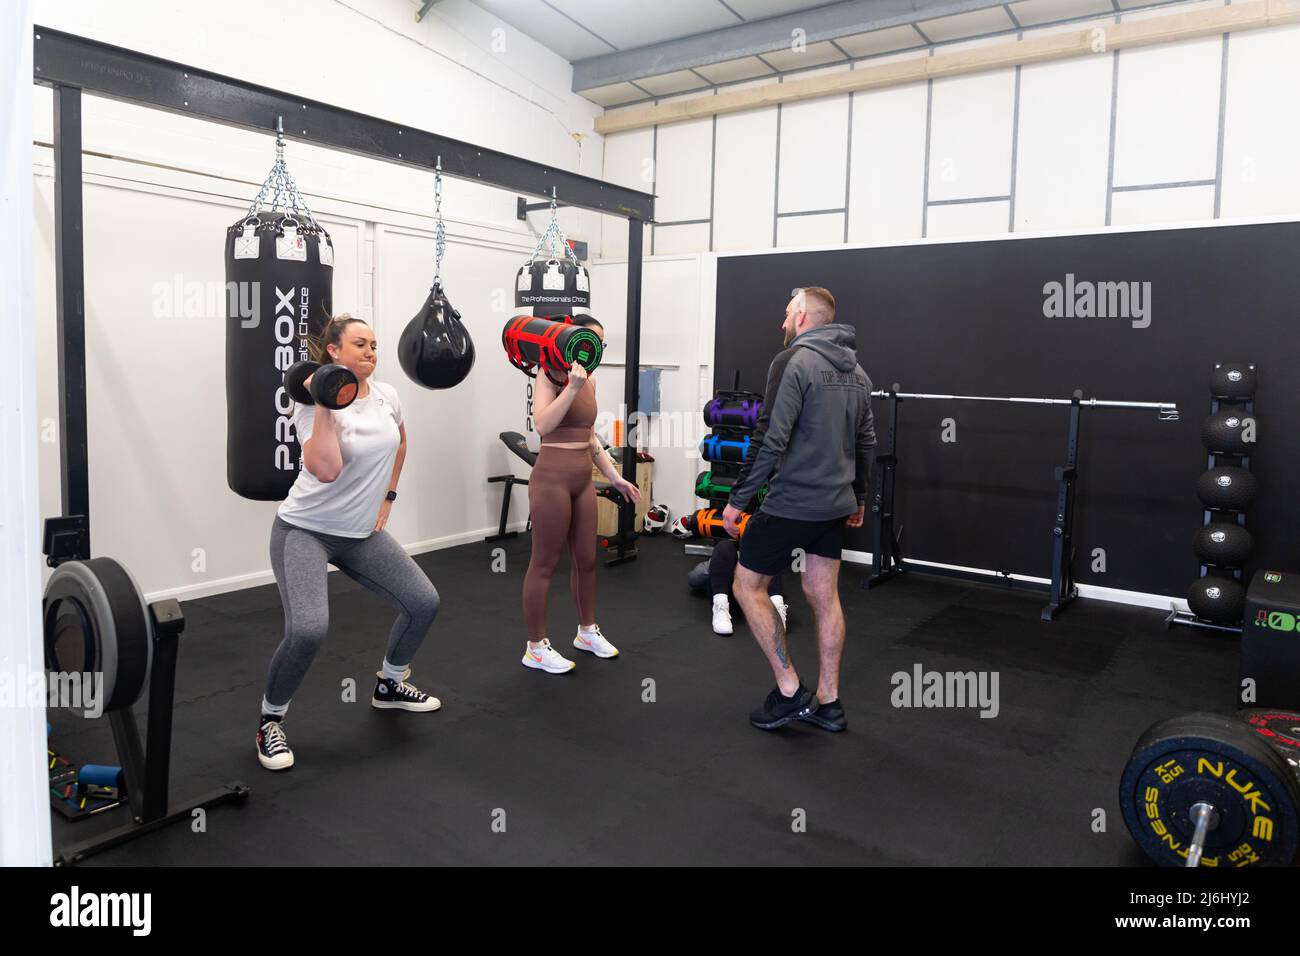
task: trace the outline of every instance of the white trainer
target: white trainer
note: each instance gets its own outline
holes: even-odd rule
[[[783,629],[787,623],[787,615],[788,607],[785,603],[780,595],[773,595],[769,597],[777,610],[780,617]]]
[[[594,635],[584,635],[581,629],[577,632],[573,644],[577,649],[589,652],[600,658],[611,658],[619,655],[619,650],[610,643],[601,632],[598,626],[596,626]]]
[[[725,594],[718,594],[713,597],[712,620],[712,626],[714,633],[721,635],[732,635],[734,630],[730,613],[728,599]]]
[[[574,662],[567,659],[555,651],[548,640],[544,639],[539,646],[534,648],[526,642],[525,650],[522,661],[525,666],[555,674],[568,672],[576,666]]]

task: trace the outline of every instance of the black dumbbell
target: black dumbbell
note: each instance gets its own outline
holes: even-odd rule
[[[356,399],[359,386],[357,378],[352,371],[344,366],[333,364],[322,365],[308,361],[300,361],[289,368],[285,374],[285,386],[291,398],[297,403],[309,405],[319,404],[326,408],[334,410],[345,408]],[[311,379],[310,389],[305,385],[307,378]]]

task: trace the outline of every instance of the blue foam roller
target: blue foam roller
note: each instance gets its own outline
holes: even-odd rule
[[[101,765],[83,765],[78,772],[78,782],[83,785],[105,787],[120,788],[121,767]]]

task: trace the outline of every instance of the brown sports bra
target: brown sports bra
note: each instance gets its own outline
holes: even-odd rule
[[[542,444],[581,442],[589,442],[597,414],[597,405],[594,385],[589,380],[574,399],[560,423],[549,433],[542,438]]]

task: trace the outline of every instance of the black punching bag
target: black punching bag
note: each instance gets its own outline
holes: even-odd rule
[[[228,227],[225,249],[227,289],[226,342],[226,379],[228,486],[238,495],[253,500],[284,500],[297,477],[301,458],[300,446],[292,427],[293,404],[284,387],[284,372],[297,361],[309,359],[309,337],[318,335],[332,310],[333,247],[326,231],[313,221],[273,212],[258,212]]]
[[[518,311],[526,310],[539,317],[550,317],[587,312],[590,307],[590,277],[587,269],[570,256],[562,259],[532,260],[520,268],[516,278],[515,306]]]
[[[412,381],[428,389],[449,389],[459,384],[467,377],[475,362],[475,349],[469,333],[461,321],[461,315],[449,302],[440,283],[435,283],[419,313],[408,323],[400,338],[398,349],[399,363]]]

